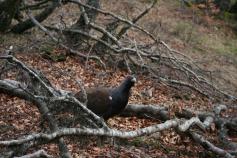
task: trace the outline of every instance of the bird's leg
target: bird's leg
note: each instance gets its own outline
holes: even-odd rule
[[[112,137],[111,140],[112,140],[112,144],[115,150],[118,152],[121,150],[120,143],[121,145],[120,141],[121,139],[120,138]]]
[[[87,146],[89,143],[88,138],[90,137],[88,136],[80,136],[80,145],[83,146]]]
[[[107,137],[105,136],[99,136],[98,139],[97,144],[99,147],[103,147],[107,139]]]

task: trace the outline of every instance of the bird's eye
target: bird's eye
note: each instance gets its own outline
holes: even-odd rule
[[[109,96],[109,100],[112,100],[112,98],[113,97]]]
[[[136,78],[134,76],[131,80],[132,82],[136,82]]]

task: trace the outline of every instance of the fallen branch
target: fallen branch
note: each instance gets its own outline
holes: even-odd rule
[[[0,146],[20,145],[31,141],[34,141],[35,143],[40,140],[42,141],[48,142],[53,140],[64,136],[81,135],[105,136],[111,137],[128,138],[132,138],[140,136],[148,135],[153,133],[158,132],[172,128],[176,128],[183,132],[189,132],[194,140],[200,144],[207,150],[209,150],[221,156],[223,156],[229,158],[234,158],[231,154],[226,151],[215,146],[211,143],[198,134],[194,133],[195,132],[190,132],[190,128],[195,124],[202,127],[204,126],[197,117],[195,117],[188,120],[183,120],[177,119],[169,120],[163,123],[147,127],[133,131],[125,132],[127,131],[121,131],[113,129],[107,129],[103,128],[97,129],[83,128],[68,128],[60,129],[50,134],[46,134],[42,133],[29,135],[19,139],[14,140],[0,141]]]
[[[201,122],[198,117],[193,117],[188,120],[180,119],[167,120],[166,122],[159,124],[147,127],[133,131],[126,132],[108,128],[102,120],[88,109],[76,99],[68,95],[68,93],[63,93],[64,95],[60,93],[54,94],[48,98],[45,95],[41,96],[37,96],[37,94],[33,94],[28,91],[22,88],[21,83],[16,81],[10,80],[0,80],[0,90],[6,93],[16,95],[23,98],[31,101],[36,104],[39,109],[41,113],[47,120],[51,128],[51,133],[47,134],[43,133],[29,135],[19,139],[13,140],[0,141],[0,146],[23,145],[21,144],[29,143],[33,141],[35,145],[40,144],[59,139],[62,140],[62,137],[66,136],[77,135],[84,135],[103,136],[125,138],[132,138],[151,134],[157,132],[163,131],[172,128],[176,128],[179,132],[186,133],[186,132],[190,133],[194,139],[203,146],[207,144],[208,148],[204,148],[220,155],[228,157],[231,156],[228,152],[215,146],[197,134],[190,131],[190,128],[196,125],[202,130],[208,129],[213,121],[215,121],[212,116],[219,115],[226,108],[224,105],[215,107],[213,115],[209,115]],[[95,124],[100,124],[100,127],[92,128],[65,128],[59,129],[55,123],[53,116],[49,112],[49,108],[45,105],[59,105],[58,103],[65,105],[74,104],[80,106],[80,111],[89,115],[95,120]],[[143,110],[143,114],[147,114],[151,113],[151,115],[155,116],[163,113],[168,119],[167,110],[168,109],[157,106],[147,105],[128,105],[128,106],[124,113],[134,113],[139,116]],[[13,57],[0,57],[0,59],[8,60],[12,63],[17,64],[21,63],[19,68],[23,69],[25,71],[38,80],[42,80],[38,83],[48,86],[36,72],[30,69],[22,63]],[[52,92],[57,91],[53,89]],[[64,106],[68,108],[71,106]]]
[[[203,146],[204,149],[211,151],[216,154],[223,157],[228,158],[233,158],[236,157],[232,155],[226,151],[222,149],[217,147],[211,143],[203,137],[200,135],[196,133],[192,132],[190,133],[193,139],[202,146]]]
[[[41,157],[48,158],[53,158],[53,156],[47,154],[46,151],[42,150],[41,150],[34,152],[34,153],[22,156],[18,157],[13,157],[16,158],[43,158]]]
[[[113,129],[108,129],[102,128],[98,129],[84,128],[68,128],[60,129],[50,134],[46,134],[42,133],[29,135],[23,138],[15,140],[0,141],[0,146],[20,145],[31,141],[36,141],[38,140],[51,141],[57,138],[63,137],[64,136],[79,135],[83,135],[104,136],[112,137],[127,138],[132,138],[140,136],[149,135],[153,133],[158,132],[172,128],[175,128],[179,126],[179,124],[184,122],[178,119],[172,119],[174,120],[169,120],[163,123],[147,127],[133,131],[125,132],[127,131],[121,131]],[[185,124],[185,126],[191,126],[191,124]]]
[[[57,0],[53,0],[52,2],[51,0],[51,5],[47,5],[47,6],[42,12],[35,16],[35,20],[36,19],[41,22],[45,20],[48,16],[52,14],[55,9],[59,6],[59,1]],[[22,33],[27,30],[35,26],[35,25],[32,21],[31,19],[28,19],[16,25],[11,28],[11,31],[15,33]]]
[[[139,118],[160,119],[159,120],[165,121],[169,119],[169,114],[167,110],[167,108],[163,107],[158,106],[160,105],[142,105],[132,104],[128,104],[125,109],[120,115],[123,116],[128,117],[135,116]]]
[[[69,0],[70,2],[75,3],[87,8],[95,10],[100,13],[105,14],[103,15],[108,15],[131,26],[143,32],[156,42],[157,42],[156,38],[150,33],[146,30],[135,24],[130,21],[119,16],[113,13],[99,9],[88,5],[84,4],[79,0]]]
[[[59,42],[59,40],[52,35],[43,25],[41,25],[29,12],[28,15],[34,24],[37,26],[51,38],[54,42],[58,44],[63,48],[69,51],[74,54],[76,54],[86,59],[94,59],[100,62],[104,69],[106,70],[106,66],[102,60],[97,56],[91,56],[85,55],[75,50],[74,50]]]
[[[220,126],[220,128],[223,128],[224,125],[225,127],[226,122],[222,121],[221,122],[222,118],[219,117],[221,112],[226,109],[226,106],[224,105],[216,105],[214,108],[213,113],[199,112],[197,112],[196,114],[200,120],[203,120],[203,123],[198,123],[200,128],[200,124],[201,126],[204,130],[210,128],[211,124],[214,123],[215,123],[216,126]],[[191,131],[188,132],[188,133],[193,140],[198,143],[205,149],[214,153],[220,156],[228,158],[233,158],[234,156],[230,153],[232,153],[231,151],[227,152],[227,151],[220,148],[216,146],[207,140],[202,136],[201,135]],[[185,118],[185,116],[189,117],[190,116],[194,114],[191,114],[196,112],[193,111],[186,110],[180,114],[179,115],[179,116],[183,115]],[[227,141],[224,143],[227,143],[233,147],[233,151],[237,150],[235,144],[229,141],[225,138],[224,140]],[[226,135],[226,133],[221,133],[225,135],[220,135],[225,137]],[[191,117],[190,121],[192,119]],[[219,131],[222,132],[224,131]],[[224,129],[220,129],[222,130]]]

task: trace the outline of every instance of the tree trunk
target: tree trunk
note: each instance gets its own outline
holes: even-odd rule
[[[47,17],[51,15],[56,8],[57,8],[59,4],[58,0],[53,0],[50,5],[47,6],[42,12],[35,16],[35,19],[39,22],[41,22],[48,18]],[[28,19],[14,26],[11,30],[12,32],[17,33],[22,33],[27,30],[35,26],[35,25],[32,21],[31,19]]]
[[[14,17],[19,6],[21,2],[21,0],[4,0],[4,1],[0,3],[0,32],[4,32],[8,30],[10,25],[11,25],[12,20]]]
[[[233,6],[232,4],[232,8],[231,6],[230,12],[233,13],[237,14],[237,0]]]
[[[91,29],[90,26],[89,27],[85,18],[86,15],[89,21],[90,22],[94,22],[98,14],[98,12],[92,9],[84,8],[80,8],[85,10],[85,17],[82,10],[80,11],[82,12],[78,20],[71,28],[73,29],[77,29],[82,31],[86,33],[89,33]],[[82,42],[83,41],[87,40],[87,37],[77,34],[73,33],[69,33],[68,35],[67,33],[68,41],[72,44],[77,47],[81,46]],[[88,0],[86,4],[95,8],[100,8],[100,0]]]

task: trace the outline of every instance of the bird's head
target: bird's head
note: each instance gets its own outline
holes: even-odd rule
[[[125,89],[130,90],[131,87],[133,87],[137,80],[136,81],[136,77],[130,75],[126,77],[121,86]]]
[[[133,86],[136,82],[137,80],[135,76],[132,76],[130,75],[126,77],[126,82],[129,82],[127,83]]]

